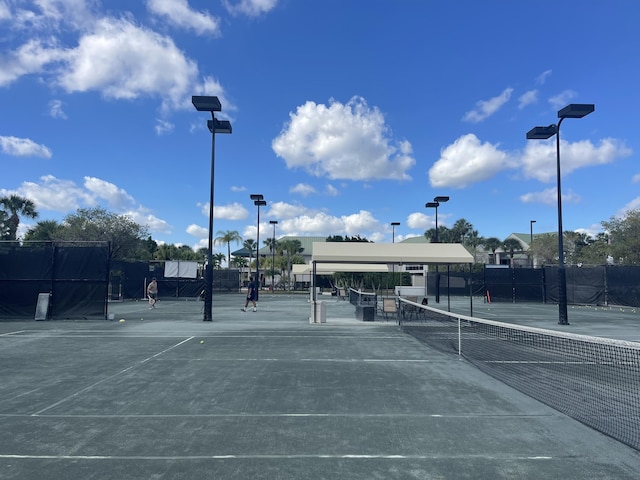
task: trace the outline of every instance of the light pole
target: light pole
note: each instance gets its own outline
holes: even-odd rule
[[[275,220],[270,220],[270,222],[269,223],[273,225],[272,250],[272,276],[271,274],[272,280],[271,284],[272,292],[276,291],[275,290],[274,278],[275,264],[275,252],[276,248],[275,239],[276,226],[279,222]]]
[[[440,203],[444,203],[449,200],[449,196],[435,196],[433,202],[427,202],[425,205],[426,208],[435,208],[435,243],[439,243],[438,234],[438,208]]]
[[[229,121],[216,119],[214,113],[221,111],[221,104],[219,100],[216,96],[192,96],[192,102],[197,111],[210,111],[212,119],[207,121],[207,126],[211,133],[212,138],[210,186],[208,238],[207,263],[205,270],[204,321],[212,321],[212,307],[213,275],[212,265],[213,231],[214,195],[215,149],[215,133],[232,133],[232,128]]]
[[[395,227],[400,225],[400,222],[391,222],[392,230],[392,243],[395,243]],[[394,295],[395,293],[395,263],[392,263],[392,276],[394,288]],[[388,283],[387,285],[387,294],[388,292]]]
[[[440,203],[444,203],[449,200],[449,196],[435,196],[433,202],[427,202],[425,205],[426,208],[435,208],[435,243],[439,243],[438,232],[438,208]],[[435,300],[438,304],[440,300],[440,281],[439,268],[437,263],[435,267],[436,279],[436,289]]]
[[[392,243],[395,243],[395,227],[400,225],[400,222],[393,222],[391,223],[392,229]]]
[[[256,284],[256,300],[258,300],[259,292],[260,288],[259,265],[259,251],[260,247],[259,242],[260,215],[260,206],[266,206],[267,202],[263,200],[263,194],[251,194],[250,197],[254,202],[257,207],[257,235],[256,258],[256,276],[255,280]]]
[[[530,220],[530,242],[529,247],[530,249],[533,242],[533,223],[536,223],[536,220]],[[531,259],[531,264],[532,268],[534,265],[533,254],[532,252]]]
[[[559,119],[558,123],[547,126],[537,126],[530,130],[526,135],[526,139],[547,139],[556,134],[557,201],[558,227],[558,253],[559,319],[558,323],[562,325],[569,325],[567,307],[566,278],[566,273],[564,263],[563,233],[562,220],[561,179],[560,156],[560,126],[565,118],[581,118],[591,113],[595,110],[595,104],[571,104],[558,111],[557,115]]]

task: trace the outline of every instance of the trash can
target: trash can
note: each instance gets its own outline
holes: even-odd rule
[[[310,320],[310,323],[326,323],[326,304],[322,300],[318,302],[312,303],[312,308]]]

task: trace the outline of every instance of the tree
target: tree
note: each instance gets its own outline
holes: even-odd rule
[[[542,264],[552,264],[558,262],[558,239],[557,234],[544,234],[542,235],[536,235],[534,240],[530,246],[530,249],[538,261]]]
[[[10,214],[8,220],[8,240],[17,240],[17,233],[20,222],[20,215],[35,219],[38,215],[34,202],[26,198],[15,195],[8,196],[0,197],[0,203],[4,208],[7,214]]]
[[[495,265],[496,261],[496,250],[502,246],[503,242],[499,239],[496,237],[490,237],[485,239],[484,240],[483,245],[492,252],[493,256],[493,262]]]
[[[359,233],[357,235],[350,237],[347,234],[343,237],[339,235],[330,236],[325,239],[326,242],[369,242],[369,240],[364,237],[360,237]]]
[[[148,236],[147,228],[136,223],[128,215],[119,215],[109,212],[102,208],[78,209],[75,213],[67,215],[63,222],[64,227],[59,231],[59,239],[71,241],[110,241],[112,259],[122,260],[127,259],[146,260],[150,259],[150,255],[145,246],[145,240]]]
[[[455,222],[453,226],[450,231],[451,241],[455,243],[464,243],[464,239],[473,229],[473,225],[465,219],[461,218]]]
[[[222,253],[213,253],[212,258],[213,268],[219,270],[221,267],[222,262],[225,260],[226,256]]]
[[[516,252],[521,252],[523,249],[522,245],[517,239],[513,238],[509,238],[504,241],[502,246],[505,252],[509,253],[511,266],[513,267],[513,258]]]
[[[601,265],[605,264],[610,253],[609,236],[603,232],[599,232],[595,238],[586,236],[586,240],[587,244],[576,252],[575,259],[576,263],[594,265]]]
[[[61,224],[54,220],[44,220],[38,222],[35,226],[28,229],[24,237],[24,241],[54,241],[58,239],[60,232],[64,227]]]
[[[214,240],[214,244],[226,243],[228,248],[228,252],[227,259],[231,259],[230,246],[231,242],[238,243],[242,242],[242,238],[238,231],[232,230],[234,231],[217,231],[217,236]],[[230,262],[227,262],[227,268],[230,268]]]
[[[304,260],[300,254],[303,250],[301,242],[296,239],[283,239],[278,242],[278,252],[280,256],[286,255],[287,278],[289,282],[289,289],[290,287],[291,269],[291,265],[304,263]]]
[[[248,250],[250,255],[249,267],[252,267],[251,266],[254,250],[255,250],[257,254],[257,245],[255,240],[253,239],[248,239],[243,242],[243,248],[244,248]]]
[[[625,216],[620,218],[613,217],[607,222],[602,222],[603,228],[608,232],[611,244],[610,249],[614,262],[623,265],[636,265],[640,264],[640,210],[637,209],[626,212]]]
[[[9,217],[7,213],[3,210],[0,210],[0,240],[9,240],[9,231],[10,233],[9,224]]]

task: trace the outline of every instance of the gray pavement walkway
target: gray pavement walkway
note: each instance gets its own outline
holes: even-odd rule
[[[113,321],[0,322],[0,478],[5,479],[402,479],[635,479],[640,471],[640,453],[528,397],[482,373],[459,357],[435,351],[403,333],[393,321],[356,322],[352,305],[327,298],[327,324],[309,325],[310,307],[306,296],[261,294],[258,312],[241,312],[243,295],[215,295],[213,322],[202,322],[202,302],[161,299],[156,310],[149,310],[144,301],[110,304]]]

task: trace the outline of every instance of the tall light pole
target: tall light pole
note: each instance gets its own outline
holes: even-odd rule
[[[395,243],[395,227],[400,225],[400,222],[393,222],[391,223],[392,229],[392,243]]]
[[[273,225],[272,249],[272,276],[271,274],[272,280],[271,284],[272,292],[276,291],[275,290],[274,278],[275,264],[275,252],[276,248],[275,239],[276,226],[279,222],[275,220],[270,220],[270,222],[269,223]]]
[[[530,220],[530,242],[529,247],[530,249],[533,242],[533,223],[536,223],[536,220]],[[531,264],[532,268],[534,265],[533,254],[532,252],[531,260]]]
[[[448,201],[450,197],[448,196],[435,196],[433,202],[427,202],[425,205],[426,208],[435,208],[435,243],[439,243],[438,234],[438,208],[440,203],[444,203]]]
[[[427,202],[425,205],[426,208],[435,208],[435,243],[439,243],[438,232],[438,208],[440,203],[444,203],[449,200],[449,196],[435,196],[433,202]],[[435,300],[438,304],[440,300],[440,278],[438,265],[436,264],[435,268],[436,270],[436,291]]]
[[[562,325],[569,325],[567,308],[566,275],[564,260],[562,214],[561,185],[560,150],[560,126],[565,118],[581,118],[591,113],[595,110],[595,104],[571,104],[558,111],[557,115],[559,119],[558,123],[547,126],[537,126],[530,130],[526,135],[526,139],[547,139],[556,134],[557,201],[558,227],[558,253],[559,319],[558,323]]]
[[[395,227],[400,225],[400,222],[391,222],[392,230],[392,243],[395,243]],[[395,263],[392,263],[392,276],[394,287],[394,295],[395,293]],[[388,292],[388,281],[387,283],[387,294]]]
[[[221,111],[221,104],[219,100],[216,96],[192,96],[192,102],[196,110],[211,112],[211,120],[207,120],[207,126],[211,133],[212,138],[211,157],[210,191],[209,206],[209,213],[207,263],[205,270],[204,321],[212,321],[212,303],[213,281],[212,259],[213,239],[214,189],[215,155],[215,133],[232,133],[232,128],[229,121],[216,119],[214,113]]]
[[[266,206],[267,202],[263,200],[263,194],[251,194],[250,197],[254,202],[257,207],[257,235],[256,258],[256,276],[255,280],[256,284],[256,300],[258,300],[259,293],[260,287],[259,264],[259,252],[260,246],[259,242],[260,216],[260,206]]]

